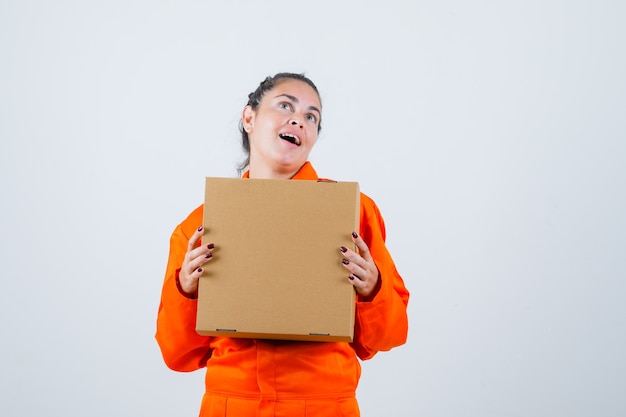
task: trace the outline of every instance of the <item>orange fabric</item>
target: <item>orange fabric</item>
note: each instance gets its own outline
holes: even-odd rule
[[[363,360],[370,359],[379,351],[385,351],[405,343],[408,329],[407,308],[409,294],[385,245],[385,226],[377,206],[368,196],[361,194],[360,235],[368,245],[380,273],[381,283],[375,296],[368,301],[358,297],[356,307],[355,334],[353,343],[279,341],[200,336],[195,331],[197,300],[187,298],[178,291],[176,278],[183,261],[189,238],[203,222],[203,206],[198,207],[174,230],[170,242],[170,251],[158,314],[156,337],[166,365],[175,371],[192,371],[206,367],[205,387],[200,416],[245,416],[254,409],[258,416],[284,416],[328,415],[359,416],[358,406],[354,397],[361,370],[357,357]],[[319,177],[308,161],[293,179],[315,180]]]

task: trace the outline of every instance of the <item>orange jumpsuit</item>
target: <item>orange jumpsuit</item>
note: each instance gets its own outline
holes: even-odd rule
[[[369,197],[361,193],[360,210],[360,235],[367,244],[380,273],[380,284],[374,297],[369,301],[357,296],[354,339],[353,343],[339,342],[300,342],[199,336],[195,330],[197,300],[188,298],[179,292],[176,281],[191,236],[203,222],[203,206],[198,207],[174,230],[170,242],[170,251],[158,314],[156,338],[167,366],[176,371],[192,371],[206,367],[205,391],[200,410],[200,417],[295,416],[360,416],[355,394],[361,370],[357,357],[363,360],[370,359],[379,351],[386,351],[405,343],[408,329],[407,308],[409,294],[385,245],[385,225],[377,207]],[[293,178],[315,180],[319,177],[308,161]]]

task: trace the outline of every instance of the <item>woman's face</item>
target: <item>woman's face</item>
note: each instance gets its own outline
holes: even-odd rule
[[[313,88],[303,81],[291,79],[283,79],[273,89],[266,92],[256,110],[248,106],[244,107],[242,118],[244,128],[248,133],[250,145],[250,178],[291,178],[307,160],[310,153],[317,139],[321,112],[320,98]]]

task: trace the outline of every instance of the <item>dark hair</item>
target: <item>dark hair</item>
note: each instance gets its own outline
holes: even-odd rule
[[[321,98],[318,90],[315,84],[303,74],[283,72],[265,78],[253,92],[248,95],[248,100],[247,105],[251,106],[253,110],[257,109],[266,93],[271,90],[282,81],[292,79],[302,81],[308,84],[317,94],[321,102]],[[238,171],[240,175],[248,167],[250,160],[250,146],[248,134],[243,127],[243,123],[240,119],[239,125],[239,129],[241,133],[242,143],[242,147],[246,156],[245,160],[238,166]],[[321,114],[318,126],[318,134],[321,130]]]

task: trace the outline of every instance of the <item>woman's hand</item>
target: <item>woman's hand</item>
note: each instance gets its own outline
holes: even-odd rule
[[[198,243],[202,237],[204,227],[200,226],[190,239],[188,245],[188,249],[178,276],[180,289],[187,297],[194,298],[197,296],[198,281],[203,271],[203,265],[211,259],[214,247],[213,243],[206,245],[198,246]]]
[[[368,297],[373,298],[378,287],[380,276],[378,269],[370,253],[368,246],[356,232],[352,232],[352,239],[355,243],[359,251],[358,253],[342,246],[340,250],[344,256],[342,263],[351,273],[348,277],[355,288],[358,294],[364,297]]]

